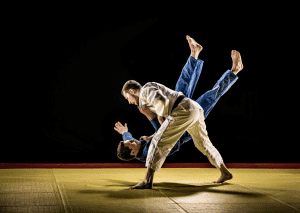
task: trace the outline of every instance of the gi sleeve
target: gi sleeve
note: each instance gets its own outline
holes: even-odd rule
[[[122,136],[123,140],[124,141],[134,139],[135,141],[139,141],[137,139],[133,138],[132,134],[129,132],[124,132]]]

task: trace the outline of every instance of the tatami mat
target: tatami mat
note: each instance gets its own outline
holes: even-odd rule
[[[103,169],[0,169],[0,212],[256,212],[300,212],[300,169],[229,169],[235,178],[222,184],[213,184],[212,181],[217,180],[220,175],[218,169],[208,168],[164,168],[154,174],[154,190],[128,190],[129,187],[142,181],[145,175],[146,168],[107,168]]]

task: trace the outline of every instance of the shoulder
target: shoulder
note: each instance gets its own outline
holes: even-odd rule
[[[158,83],[156,82],[149,82],[145,84],[142,88],[156,87],[158,86]]]
[[[142,88],[143,89],[160,89],[158,90],[170,89],[164,85],[161,84],[156,82],[149,82],[145,84]]]
[[[149,82],[145,84],[141,89],[141,93],[144,94],[149,92],[153,90],[156,90],[158,87],[158,83],[154,82]]]

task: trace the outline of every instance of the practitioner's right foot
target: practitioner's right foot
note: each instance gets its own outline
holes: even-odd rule
[[[191,51],[191,56],[195,58],[196,59],[198,59],[198,56],[201,51],[202,51],[203,47],[194,40],[194,39],[187,35],[186,38],[188,41]]]
[[[141,182],[136,185],[129,188],[130,189],[153,189],[153,183],[148,183],[148,184],[144,181]]]
[[[239,71],[240,72],[243,68],[243,65],[241,57],[241,55],[238,51],[234,50],[232,50],[231,55],[233,64],[232,65],[232,69],[231,69],[234,74],[237,75]]]
[[[233,176],[230,172],[226,167],[224,163],[222,163],[220,169],[221,173],[221,177],[216,181],[213,181],[213,183],[222,183],[233,178]]]
[[[213,181],[213,183],[222,183],[228,180],[230,180],[234,177],[233,176],[230,172],[226,173],[222,173],[220,177],[217,181]]]

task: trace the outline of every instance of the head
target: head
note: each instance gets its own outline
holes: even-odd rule
[[[140,89],[143,87],[138,82],[133,80],[130,80],[126,82],[123,87],[122,90],[121,94],[123,95],[126,100],[128,100],[129,104],[134,104],[138,106],[139,104],[139,97]]]
[[[117,154],[118,158],[124,161],[129,161],[134,159],[137,155],[139,151],[141,144],[141,142],[133,140],[121,141],[119,144],[117,150]]]

